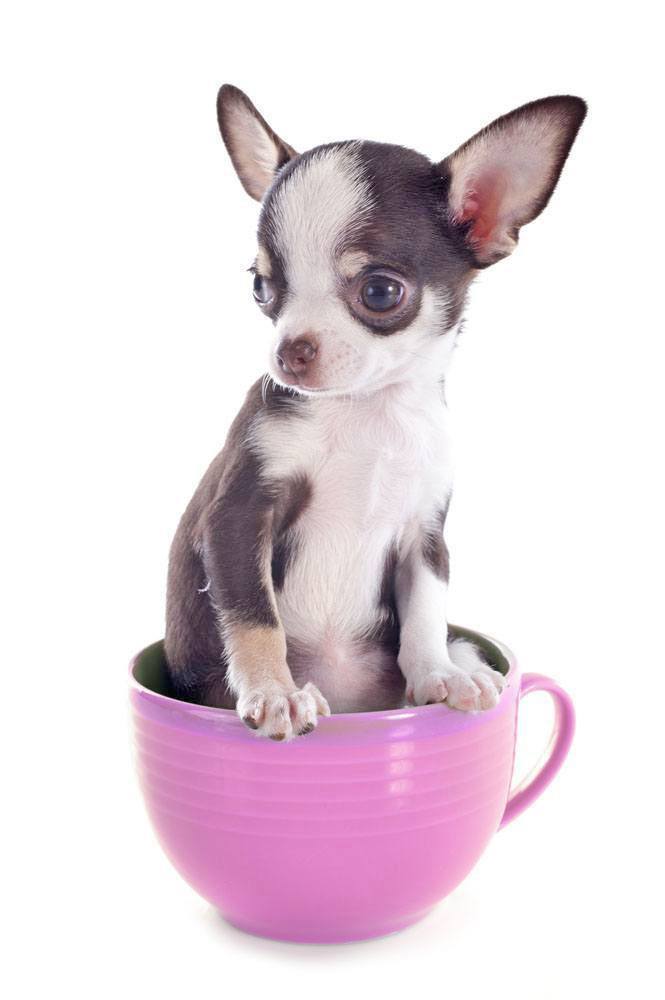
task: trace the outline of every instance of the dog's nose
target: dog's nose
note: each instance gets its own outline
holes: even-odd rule
[[[300,375],[304,373],[316,355],[317,351],[316,345],[309,340],[302,338],[292,341],[284,340],[277,346],[276,357],[280,368],[287,374]]]

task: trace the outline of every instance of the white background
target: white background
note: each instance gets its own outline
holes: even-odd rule
[[[630,991],[645,999],[662,995],[662,742],[663,722],[662,257],[661,52],[651,4],[633,2],[619,16],[614,5],[455,4],[255,3],[13,3],[3,7],[1,212],[3,501],[2,704],[4,846],[8,996],[220,996],[577,998]],[[494,841],[470,878],[421,925],[390,939],[350,946],[305,948],[250,939],[226,926],[173,872],[153,838],[133,777],[126,704],[126,664],[133,651],[162,634],[167,550],[179,516],[265,357],[270,327],[251,302],[249,275],[257,210],[238,184],[217,133],[214,94],[225,79],[244,87],[279,133],[298,149],[336,139],[359,137],[401,142],[439,159],[487,121],[527,100],[557,92],[580,93],[591,110],[552,202],[510,259],[481,274],[447,392],[456,430],[457,481],[447,536],[453,557],[451,620],[488,631],[513,646],[524,667],[551,674],[572,692],[580,717],[570,762],[541,801]],[[545,741],[550,709],[535,696],[523,705],[519,768],[525,767]]]

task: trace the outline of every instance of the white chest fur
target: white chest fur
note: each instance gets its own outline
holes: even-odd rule
[[[451,458],[441,386],[435,383],[426,387],[394,386],[361,398],[311,398],[301,419],[265,422],[257,429],[256,442],[262,454],[266,475],[275,479],[304,473],[312,485],[311,501],[296,526],[296,553],[278,597],[278,610],[289,641],[320,656],[333,649],[338,660],[345,647],[362,639],[377,623],[380,590],[387,555],[393,545],[407,546],[417,527],[443,505],[451,487]]]

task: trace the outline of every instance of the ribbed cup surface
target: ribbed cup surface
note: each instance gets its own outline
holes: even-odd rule
[[[495,710],[469,715],[438,706],[324,718],[312,734],[285,744],[262,740],[245,728],[233,712],[188,705],[157,693],[163,662],[160,643],[142,653],[134,663],[131,694],[139,776],[148,811],[166,853],[183,877],[237,927],[272,937],[306,941],[350,940],[386,933],[415,921],[464,879],[499,825],[508,796],[514,755],[518,686],[517,667],[505,648],[495,650],[510,667],[509,684]]]

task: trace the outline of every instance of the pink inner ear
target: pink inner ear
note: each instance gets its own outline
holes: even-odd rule
[[[470,238],[474,243],[482,245],[490,241],[495,234],[501,214],[501,210],[508,187],[506,179],[500,171],[486,173],[476,179],[464,198],[459,218],[461,222],[472,222],[469,234]]]

